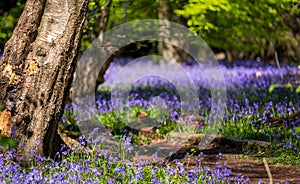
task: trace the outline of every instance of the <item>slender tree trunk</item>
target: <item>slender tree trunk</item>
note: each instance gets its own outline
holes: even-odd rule
[[[61,140],[57,132],[57,125],[62,115],[65,102],[69,92],[80,46],[81,35],[84,22],[86,17],[87,5],[88,0],[27,0],[26,5],[10,40],[6,43],[3,56],[0,67],[0,102],[4,108],[0,114],[0,126],[2,134],[6,136],[11,136],[16,140],[18,159],[22,156],[25,162],[28,161],[31,155],[28,150],[36,149],[36,154],[43,156],[54,156],[57,151],[59,151]]]
[[[85,72],[84,76],[89,76],[89,78],[85,78],[81,81],[79,81],[81,84],[82,88],[80,89],[76,89],[77,91],[72,92],[74,97],[77,98],[82,97],[82,95],[92,94],[92,91],[96,91],[98,86],[103,83],[104,83],[104,75],[108,68],[113,58],[114,57],[110,57],[109,61],[105,62],[104,66],[100,70],[98,75],[94,74],[94,70],[98,64],[97,62],[88,62],[88,64],[83,65],[79,65],[77,66],[77,70],[83,71]],[[110,10],[112,4],[112,0],[106,0],[106,3],[104,7],[101,12],[101,16],[99,18],[98,24],[99,28],[99,32],[98,35],[95,35],[100,43],[104,38],[104,33],[108,23]],[[90,86],[94,86],[94,84],[90,84],[95,81],[96,81],[96,89],[91,89]],[[72,99],[75,101],[78,99]],[[76,95],[79,94],[81,95]]]
[[[166,38],[164,42],[158,42],[158,47],[157,45],[158,53],[158,54],[169,60],[170,63],[173,64],[177,62],[183,62],[191,58],[190,57],[185,51],[172,45],[167,43],[170,40],[166,40]],[[170,12],[167,0],[159,0],[158,18],[161,20],[169,20],[169,10]],[[173,21],[178,22],[176,23],[183,24],[182,19],[180,19],[180,17],[173,16]],[[169,28],[170,30],[167,32],[163,32],[161,36],[164,37],[164,34],[170,34],[171,34],[171,30],[173,28]],[[165,37],[165,38],[169,36],[166,35]]]
[[[285,41],[283,42],[279,40],[277,44],[277,48],[276,48],[279,52],[279,60],[282,61],[290,62],[291,61],[295,61],[299,63],[300,59],[300,31],[299,33],[300,27],[300,19],[299,15],[295,15],[292,13],[287,13],[283,14],[284,23],[290,28],[291,28],[291,32],[287,33],[284,33],[285,40],[286,39],[290,41]]]
[[[108,23],[110,10],[112,4],[112,0],[106,0],[106,3],[102,11],[101,12],[101,16],[99,20],[99,29],[100,27],[99,32],[99,36],[103,34],[104,33]]]
[[[110,8],[112,4],[112,0],[106,0],[106,3],[101,15],[101,17],[99,21],[100,30],[99,33],[99,38],[102,42],[104,38],[103,38],[105,30],[107,26],[109,18]],[[113,57],[110,57],[110,60],[106,62],[102,68],[101,69],[97,78],[96,82],[96,86],[97,88],[100,84],[104,83],[104,75],[108,68],[110,64],[110,63],[113,59]]]
[[[176,51],[173,45],[167,43],[168,41],[169,40],[165,40],[165,42],[158,42],[158,47],[157,45],[158,53],[158,54],[162,56],[166,59],[172,64],[176,63],[177,58],[175,58],[176,54],[175,53]],[[158,15],[159,20],[166,20],[170,19],[168,18],[169,12],[168,14],[169,8],[167,2],[164,0],[159,0],[159,4]],[[160,36],[167,38],[168,36],[163,34],[170,34],[170,31],[166,32],[162,32],[162,35]]]

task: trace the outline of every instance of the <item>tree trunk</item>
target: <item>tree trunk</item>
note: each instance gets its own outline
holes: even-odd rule
[[[288,62],[293,61],[295,61],[299,63],[300,59],[300,32],[299,34],[300,26],[300,19],[299,15],[295,15],[291,13],[286,13],[284,14],[283,15],[284,22],[291,30],[291,32],[286,33],[282,33],[285,35],[283,35],[285,39],[290,40],[288,41],[281,41],[279,40],[277,45],[275,45],[279,48],[275,48],[279,51],[279,60],[282,61]]]
[[[99,33],[98,37],[99,36],[103,35],[107,26],[109,18],[110,8],[112,4],[112,0],[106,0],[106,3],[102,11],[101,12],[101,16],[99,20]]]
[[[94,70],[99,63],[95,62],[88,62],[88,64],[83,65],[79,65],[77,66],[77,70],[84,71],[85,73],[81,75],[88,76],[90,77],[88,78],[84,78],[84,80],[80,81],[82,88],[78,89],[75,89],[78,91],[74,92],[73,91],[73,87],[72,90],[73,96],[71,96],[79,99],[79,96],[84,97],[81,95],[86,95],[91,94],[96,91],[98,86],[103,83],[104,83],[104,75],[108,68],[110,64],[110,63],[113,59],[113,57],[110,57],[108,61],[104,64],[100,71],[98,75],[92,74]],[[104,33],[108,23],[109,18],[109,14],[112,3],[112,0],[106,0],[105,6],[104,7],[101,11],[101,17],[99,17],[98,25],[99,27],[99,31],[98,35],[95,35],[96,39],[100,42],[102,42],[104,38]],[[91,89],[90,86],[94,86],[94,84],[92,84],[95,80],[96,82],[96,89]],[[78,99],[72,99],[75,101]],[[76,94],[81,94],[79,95]]]
[[[99,33],[99,38],[102,42],[104,38],[103,39],[104,33],[108,23],[109,17],[110,8],[112,4],[112,0],[106,0],[106,3],[101,15],[101,17],[99,21],[100,30]],[[96,89],[100,84],[104,83],[104,75],[108,68],[110,63],[113,59],[113,57],[110,57],[110,61],[107,61],[101,69],[97,78],[96,83]]]
[[[68,95],[71,84],[79,50],[82,30],[86,15],[87,7],[87,0],[27,0],[26,5],[10,40],[6,43],[3,56],[0,67],[0,102],[4,108],[0,114],[0,126],[2,134],[14,138],[17,144],[18,161],[22,157],[25,162],[29,161],[31,154],[28,150],[36,149],[35,153],[44,156],[54,156],[60,148],[61,140],[57,132],[57,127],[63,112],[64,105]]]
[[[174,64],[177,62],[183,62],[189,59],[190,59],[190,57],[186,52],[181,49],[174,46],[170,44],[168,44],[169,40],[165,39],[165,41],[163,42],[158,42],[158,47],[157,45],[158,53],[158,54],[162,56],[166,59],[172,64]],[[169,20],[169,7],[166,0],[159,0],[158,18],[161,20]],[[166,32],[163,32],[161,36],[165,38],[169,37],[166,35],[171,34],[171,30],[170,30]],[[179,17],[175,17],[174,20],[175,21],[182,21]],[[176,22],[179,23],[183,23],[181,22]],[[171,29],[173,28],[168,28]]]

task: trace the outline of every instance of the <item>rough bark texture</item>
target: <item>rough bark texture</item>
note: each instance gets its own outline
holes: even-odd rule
[[[5,115],[0,124],[1,132],[7,132],[6,136],[11,136],[16,140],[18,157],[22,156],[25,162],[32,155],[27,151],[36,148],[36,153],[42,156],[54,156],[57,151],[59,151],[61,140],[58,135],[57,130],[58,122],[62,115],[64,106],[72,80],[73,74],[77,59],[77,54],[80,46],[81,34],[87,10],[87,0],[27,0],[26,5],[10,40],[6,43],[3,56],[0,67],[0,103],[4,106],[4,110],[2,110],[0,116]],[[8,127],[7,131],[2,127]]]

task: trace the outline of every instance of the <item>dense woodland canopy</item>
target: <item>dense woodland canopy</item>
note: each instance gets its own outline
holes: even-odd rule
[[[240,1],[234,0],[215,1],[195,0],[178,0],[158,1],[139,0],[135,1],[129,0],[115,0],[111,1],[99,0],[90,0],[88,5],[89,9],[82,42],[82,51],[101,33],[101,29],[107,30],[120,24],[134,20],[143,19],[155,19],[159,18],[159,11],[166,11],[165,15],[167,19],[189,27],[193,31],[203,38],[216,53],[225,53],[225,57],[220,57],[221,59],[234,60],[238,59],[263,60],[270,62],[275,61],[275,52],[277,52],[280,60],[287,62],[299,62],[300,56],[299,36],[300,24],[300,19],[299,2],[296,0],[263,0],[258,2],[245,0]],[[25,0],[0,1],[0,47],[2,51],[5,43],[9,38],[24,6]],[[158,43],[149,41],[151,42],[138,43],[130,46],[127,49],[136,52],[124,52],[123,55],[143,55],[143,53],[156,52]],[[108,21],[104,28],[100,26],[103,15],[108,8]],[[164,2],[163,7],[159,2]],[[107,2],[111,3],[107,6]]]

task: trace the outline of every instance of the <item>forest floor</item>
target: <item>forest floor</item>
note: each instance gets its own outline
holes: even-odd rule
[[[145,157],[145,160],[153,161],[155,159],[161,163],[173,162],[176,159],[190,169],[195,169],[198,163],[199,158],[202,158],[202,165],[214,170],[217,162],[222,166],[224,166],[232,171],[231,177],[233,178],[240,175],[244,176],[244,178],[249,177],[251,183],[257,183],[260,181],[267,184],[271,182],[266,167],[268,167],[270,171],[273,183],[283,183],[288,182],[291,184],[300,184],[300,167],[298,166],[276,164],[276,161],[270,157],[266,158],[266,162],[264,163],[263,152],[268,150],[272,146],[270,142],[233,138],[221,136],[216,136],[206,148],[202,150],[197,149],[197,145],[201,139],[202,135],[200,134],[196,134],[192,138],[188,140],[189,144],[180,149],[169,158],[162,158],[151,156]],[[160,137],[156,137],[149,142],[148,146],[154,146],[163,147],[166,149],[171,149],[176,143],[175,139],[170,139],[167,141]],[[259,148],[256,152],[254,148]],[[197,156],[201,153],[201,157]]]
[[[189,138],[187,144],[170,157],[166,159],[162,159],[162,161],[171,161],[176,159],[191,169],[196,168],[199,159],[198,155],[202,152],[202,165],[214,170],[217,162],[222,166],[224,166],[232,171],[232,178],[240,174],[245,177],[249,177],[251,183],[258,183],[259,179],[263,183],[270,183],[270,173],[271,175],[271,179],[273,183],[283,183],[287,182],[300,184],[300,169],[299,164],[295,164],[293,160],[289,161],[283,158],[278,158],[281,160],[285,160],[284,163],[291,163],[288,165],[277,164],[278,156],[274,156],[272,157],[264,152],[269,153],[267,152],[273,153],[275,149],[283,146],[279,144],[273,146],[271,142],[260,141],[248,139],[241,139],[223,136],[215,136],[211,143],[203,150],[199,150],[197,145],[201,142],[202,134],[195,134]],[[150,145],[158,145],[158,147],[170,148],[171,149],[179,138],[185,136],[180,134],[175,134],[175,139],[172,138],[167,141],[161,138],[156,138],[150,141]],[[272,119],[273,124],[283,121],[279,119]],[[293,118],[299,115],[300,110],[289,118]],[[265,159],[264,155],[268,155]],[[267,169],[269,169],[269,176],[267,170]],[[149,159],[154,159],[150,157]],[[224,165],[225,160],[226,164]]]
[[[225,144],[221,139],[215,139],[206,149],[202,150],[197,150],[193,152],[195,156],[191,156],[185,157],[186,154],[194,150],[195,146],[191,145],[179,150],[177,153],[167,160],[161,158],[161,161],[166,162],[176,159],[190,169],[196,168],[199,158],[197,155],[202,151],[202,165],[207,167],[211,169],[215,168],[217,162],[222,166],[224,166],[232,171],[232,178],[241,174],[244,178],[249,177],[251,183],[258,183],[260,179],[261,182],[266,184],[270,183],[270,179],[267,172],[266,165],[269,169],[272,177],[273,183],[283,183],[288,182],[291,184],[295,183],[296,184],[300,183],[300,167],[292,166],[283,166],[278,164],[268,163],[269,158],[266,159],[266,163],[263,162],[263,157],[260,150],[256,153],[246,153],[242,150],[242,146],[237,144],[236,139],[232,142],[227,140]],[[149,157],[147,159],[153,160],[153,158]],[[221,159],[220,157],[220,153],[222,153]],[[224,164],[225,160],[226,162],[225,166]]]
[[[261,183],[271,183],[267,170],[269,168],[273,183],[284,183],[286,182],[298,184],[300,183],[300,169],[299,164],[293,164],[293,159],[291,164],[287,165],[277,164],[276,160],[279,156],[275,157],[265,156],[268,158],[264,158],[264,152],[270,152],[274,151],[273,144],[269,142],[246,139],[241,139],[223,136],[215,136],[209,145],[204,150],[199,150],[197,145],[201,143],[202,134],[193,134],[188,140],[184,147],[179,150],[169,158],[162,158],[151,156],[144,157],[147,160],[152,161],[155,159],[164,163],[171,162],[176,159],[190,169],[196,169],[196,167],[199,162],[199,155],[201,152],[202,165],[214,170],[217,162],[222,166],[224,166],[232,171],[231,177],[233,178],[240,175],[244,176],[244,178],[249,177],[251,183],[257,183],[261,180]],[[177,143],[175,142],[186,135],[180,133],[172,134],[171,138],[167,140],[159,136],[155,136],[152,129],[138,130],[139,135],[142,135],[151,139],[151,141],[146,144],[140,143],[145,146],[153,146],[159,148],[163,147],[166,150],[172,150]],[[283,146],[278,144],[275,148]],[[289,163],[287,160],[283,163]],[[279,159],[284,160],[284,157]],[[300,111],[296,113],[300,114]]]
[[[232,171],[232,176],[234,177],[238,175],[239,173],[244,176],[250,178],[251,183],[258,183],[259,179],[264,183],[270,183],[270,180],[264,164],[260,156],[260,161],[258,161],[258,155],[247,155],[240,153],[232,152],[231,154],[228,148],[223,147],[217,147],[210,150],[203,150],[203,165],[213,169],[218,161],[220,163],[226,161],[226,167]],[[283,183],[288,181],[290,183],[300,183],[300,176],[299,178],[300,171],[300,167],[288,166],[281,166],[269,163],[268,166],[272,175],[273,183]],[[189,162],[189,167],[195,166],[197,162],[198,158],[197,156],[193,156],[189,158],[182,158],[178,160],[185,163]],[[223,153],[221,159],[219,159],[218,154],[219,152]]]

